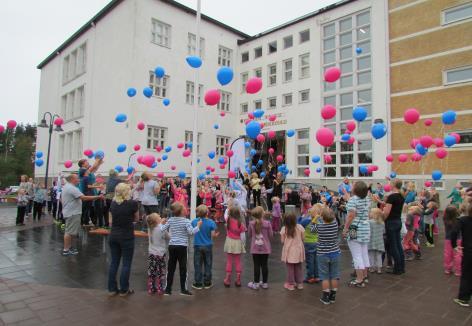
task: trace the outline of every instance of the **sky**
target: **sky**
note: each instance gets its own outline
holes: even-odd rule
[[[111,0],[2,0],[2,8],[0,12],[0,38],[2,42],[2,49],[0,53],[0,94],[2,101],[0,109],[0,124],[5,125],[7,121],[12,119],[24,123],[36,123],[38,119],[38,103],[40,83],[40,71],[35,67],[70,36],[107,4]],[[289,1],[277,0],[202,0],[202,13],[225,23],[250,35],[256,34],[333,3],[337,0],[293,0]],[[195,9],[197,0],[179,0],[184,4]]]

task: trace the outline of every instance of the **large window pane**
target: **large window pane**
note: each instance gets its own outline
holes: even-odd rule
[[[325,125],[325,127],[331,129],[336,135],[336,125],[334,124],[330,124],[332,125]]]
[[[343,46],[347,45],[352,44],[352,33],[351,31],[340,35],[340,45]]]
[[[352,119],[352,107],[346,107],[348,108],[344,108],[340,109],[340,120],[343,121],[349,120]]]
[[[324,51],[330,50],[335,48],[335,38],[333,37],[331,38],[325,39],[323,42]]]
[[[370,38],[370,27],[366,26],[366,27],[359,28],[357,31],[357,40],[362,40]]]
[[[358,85],[368,84],[371,83],[371,71],[367,71],[358,74],[358,82],[357,80]]]
[[[352,27],[352,21],[351,17],[344,19],[340,21],[340,32],[346,31],[351,29]]]
[[[362,133],[368,132],[370,133],[371,128],[371,124],[372,124],[370,120],[366,120],[364,121],[359,123],[358,126],[359,132]]]
[[[353,154],[341,154],[340,156],[341,160],[341,164],[353,164]]]
[[[351,166],[347,166],[349,167],[341,167],[341,177],[349,176],[353,176],[353,172],[354,168]]]
[[[371,50],[370,41],[363,41],[365,42],[361,42],[357,43],[357,47],[362,49],[362,54],[367,54],[371,52]]]
[[[333,23],[328,25],[327,25],[323,27],[323,35],[324,37],[328,37],[334,35],[335,31],[335,24]]]
[[[346,94],[341,94],[340,99],[340,104],[341,106],[352,105],[353,103],[353,94],[351,93],[344,93]]]
[[[298,166],[305,166],[303,165],[308,166],[309,164],[309,156],[298,156],[297,160]]]
[[[358,160],[359,164],[373,163],[372,162],[372,153],[359,153],[358,156]]]
[[[343,48],[339,50],[340,52],[340,58],[341,60],[348,59],[352,57],[352,46],[348,46],[348,47]]]
[[[342,73],[349,73],[353,71],[353,65],[351,60],[344,62],[341,63],[340,68]]]
[[[356,18],[357,26],[360,26],[371,23],[370,22],[370,13],[368,12],[363,12],[365,13],[358,14]]]
[[[325,82],[324,85],[324,90],[325,92],[330,91],[332,91],[336,89],[336,83],[331,83]]]
[[[341,152],[352,152],[353,150],[353,144],[350,144],[346,142],[341,142]]]
[[[372,98],[371,90],[370,89],[366,90],[358,91],[358,102],[359,104],[367,102],[371,102]]]
[[[360,70],[369,69],[371,66],[371,58],[370,56],[366,56],[366,57],[359,58],[357,64],[358,70]]]
[[[325,64],[327,64],[335,62],[336,58],[335,57],[335,51],[332,51],[324,53],[323,58]]]
[[[347,75],[349,76],[345,76],[341,77],[340,82],[340,87],[342,88],[351,87],[353,84],[353,76],[351,75]]]
[[[336,177],[336,167],[325,167],[324,170],[324,176],[327,177]]]
[[[297,148],[298,154],[309,154],[309,146],[308,144],[304,144],[302,145],[298,145]]]
[[[372,140],[359,140],[358,143],[358,150],[361,151],[371,151],[372,149]]]
[[[308,139],[309,137],[309,130],[307,129],[303,129],[305,130],[298,130],[297,133],[297,138],[300,139]]]
[[[330,105],[336,106],[336,96],[327,96],[329,97],[324,97],[324,105],[328,104],[332,104]]]

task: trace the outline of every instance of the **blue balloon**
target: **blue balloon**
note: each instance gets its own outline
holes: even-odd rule
[[[171,152],[172,148],[171,146],[166,146],[165,148],[165,152],[168,152],[166,153]]]
[[[267,175],[266,174],[265,172],[261,172],[260,175],[261,178],[263,178]]]
[[[193,144],[192,142],[188,142],[187,145],[187,146],[190,150],[191,148],[192,150]]]
[[[250,148],[251,144],[250,142],[245,142],[245,148]]]
[[[256,166],[252,166],[251,169],[252,171],[256,171]]]
[[[219,82],[222,86],[229,84],[232,81],[233,77],[233,70],[229,67],[225,66],[221,66],[223,67],[220,67],[217,73],[217,78]]]
[[[246,126],[246,135],[252,139],[256,139],[259,134],[260,134],[261,128],[260,124],[258,122],[254,121],[250,121]]]
[[[198,179],[200,180],[204,180],[205,179],[205,175],[206,174],[202,173],[198,175]]]
[[[170,104],[170,100],[168,98],[164,98],[162,102],[164,106],[169,106]]]
[[[217,154],[213,151],[211,151],[208,153],[208,157],[211,159],[214,159],[216,155]]]
[[[415,147],[415,151],[422,156],[426,155],[427,153],[427,148],[426,148],[422,145],[421,144],[417,144]]]
[[[386,125],[382,123],[376,123],[372,126],[371,130],[371,132],[372,136],[376,139],[379,139],[385,136],[387,129]]]
[[[41,159],[37,159],[35,160],[35,164],[37,167],[41,167],[44,163],[45,162]]]
[[[164,154],[162,157],[162,161],[163,159],[164,161],[168,159],[168,155]]]
[[[350,137],[350,134],[343,134],[341,137],[341,141],[345,142],[349,141]]]
[[[245,161],[245,163],[249,163],[250,162],[250,158],[246,158]]]
[[[208,175],[212,174],[211,173],[211,170],[207,170],[204,172]]]
[[[94,152],[90,152],[92,153],[86,157],[91,158],[95,157],[95,153]]]
[[[219,164],[224,165],[222,164],[226,164],[225,163],[224,157],[220,157],[218,160]]]
[[[444,144],[448,147],[450,147],[456,144],[456,138],[454,136],[450,135],[446,135],[444,138]]]
[[[356,51],[357,54],[361,54],[362,52],[362,48],[358,47],[357,46]]]
[[[156,76],[156,77],[160,78],[164,77],[165,73],[165,72],[164,68],[163,68],[159,66],[155,68],[154,72]]]
[[[37,153],[36,151],[36,157],[38,158],[42,158],[43,156],[43,152],[42,151],[38,151]]]
[[[295,134],[295,130],[291,129],[287,130],[287,136],[289,137],[293,137]]]
[[[121,114],[117,114],[115,118],[115,121],[119,123],[122,123],[126,121],[127,119],[127,118],[126,114],[120,113]]]
[[[124,144],[120,144],[119,146],[118,144],[117,151],[117,152],[121,153],[125,151],[126,151],[127,146]]]
[[[157,167],[157,162],[155,162],[151,165],[151,169],[152,167],[153,169]]]
[[[355,120],[360,122],[365,120],[368,114],[368,111],[363,107],[357,107],[352,111],[352,115]]]
[[[282,165],[278,166],[277,171],[279,172],[283,172],[284,171],[284,167],[285,166]]]
[[[188,56],[187,55],[186,60],[189,66],[191,66],[193,68],[198,68],[202,65],[202,61],[200,57],[196,56]]]
[[[368,172],[368,167],[364,165],[361,165],[359,168],[360,173],[363,174],[367,174]]]
[[[201,162],[200,158],[197,158],[197,164]]]
[[[262,166],[264,162],[262,161],[264,160],[259,160],[257,163],[257,165]]]
[[[455,123],[456,119],[456,112],[451,110],[450,110],[443,112],[442,116],[442,120],[443,124],[450,125]]]
[[[255,118],[260,118],[264,115],[264,111],[262,109],[258,109],[254,111],[253,114]]]
[[[114,168],[116,172],[120,173],[123,172],[123,167],[119,165],[116,165],[118,166],[114,166],[116,167]]]
[[[213,127],[215,129],[219,129],[219,125],[218,124],[214,124]]]
[[[316,170],[317,173],[320,173],[321,172],[321,168],[319,166]]]
[[[432,172],[432,179],[436,181],[441,179],[442,177],[442,172],[438,170],[436,170]]]
[[[101,150],[99,150],[94,153],[95,158],[99,159],[103,159],[104,157],[104,152]]]
[[[145,87],[143,90],[143,95],[148,98],[151,98],[153,94],[153,90],[149,87]]]
[[[390,177],[392,179],[396,178],[397,174],[395,172],[391,172]]]
[[[317,163],[320,162],[320,158],[321,160],[320,156],[316,155],[312,156],[312,159],[311,159],[313,163]]]
[[[250,156],[253,156],[257,154],[255,153],[257,153],[255,149],[251,149],[250,152]]]
[[[128,88],[127,93],[127,94],[129,97],[133,97],[135,96],[137,92],[136,89],[131,87],[132,88]]]
[[[134,168],[130,166],[130,167],[127,168],[127,172],[128,174],[132,174],[134,172]]]

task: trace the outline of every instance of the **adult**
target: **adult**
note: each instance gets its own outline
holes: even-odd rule
[[[349,200],[349,198],[351,191],[351,185],[349,180],[348,177],[344,177],[343,181],[338,185],[338,189],[339,195],[343,197],[345,200]]]
[[[150,215],[152,213],[156,213],[159,211],[158,206],[158,201],[156,196],[160,193],[160,188],[158,182],[152,179],[152,174],[148,172],[144,172],[141,176],[141,180],[143,192],[142,193],[142,204],[144,208],[146,215]]]
[[[273,185],[273,189],[272,196],[275,197],[275,196],[282,200],[283,190],[282,192],[284,180],[283,174],[280,172],[278,172],[275,179],[274,180]]]
[[[385,218],[386,240],[386,249],[388,254],[392,257],[394,266],[393,265],[393,270],[387,270],[388,273],[399,275],[405,273],[405,259],[401,239],[401,233],[402,223],[401,216],[403,207],[405,200],[401,193],[402,181],[397,179],[392,182],[392,190],[384,202],[379,199],[375,199],[383,205],[383,213]]]
[[[30,177],[29,179],[27,175],[21,175],[19,189],[24,189],[25,193],[28,198],[28,204],[26,212],[26,214],[30,214],[32,211],[33,198],[34,192],[34,187]]]
[[[451,192],[451,193],[445,198],[450,199],[450,204],[456,206],[457,208],[459,207],[463,200],[461,193],[462,186],[458,181],[454,187]]]
[[[352,256],[356,274],[356,278],[349,283],[350,286],[365,287],[366,280],[368,276],[368,268],[370,267],[368,253],[368,246],[370,239],[370,233],[369,214],[370,204],[368,196],[368,185],[362,181],[358,181],[354,183],[353,191],[353,195],[346,204],[347,215],[345,225],[343,231],[343,236],[347,238],[348,245]]]
[[[264,177],[262,181],[263,184],[266,190],[267,206],[269,211],[272,211],[272,204],[271,200],[273,195],[273,186],[274,184],[273,179],[274,179],[269,170]]]
[[[96,196],[86,196],[77,187],[80,181],[77,174],[70,174],[66,179],[66,183],[62,189],[61,195],[62,207],[62,214],[65,221],[64,246],[62,254],[64,256],[77,255],[78,253],[76,246],[72,247],[72,243],[78,235],[80,229],[82,210],[82,202],[95,200],[104,197]]]
[[[163,179],[160,186],[159,197],[159,213],[162,215],[168,209],[170,201],[171,195],[171,186],[167,179],[168,178],[163,178]]]
[[[99,168],[103,162],[103,158],[96,158],[93,165],[90,164],[87,159],[83,159],[79,160],[78,164],[79,168],[79,190],[85,195],[90,196],[94,196],[98,195],[97,189],[100,188],[95,185],[96,179],[95,173]],[[84,201],[82,209],[82,224],[87,225],[91,223],[91,221],[94,217],[94,202]]]
[[[414,182],[410,182],[412,181],[408,182],[405,194],[405,204],[409,204],[415,201],[416,201],[417,194]]]
[[[326,186],[322,186],[321,193],[320,191],[320,196],[325,198],[325,204],[329,206],[330,205],[332,201],[332,197]],[[322,201],[321,198],[320,201]]]
[[[110,215],[109,222],[111,229],[109,240],[109,244],[111,255],[108,278],[108,287],[109,295],[113,296],[117,294],[124,297],[135,292],[129,288],[129,279],[131,270],[131,266],[134,250],[134,222],[139,220],[138,203],[130,199],[131,195],[131,189],[129,185],[124,183],[119,183],[115,189],[115,194],[110,209]],[[120,280],[120,286],[118,289],[116,278],[120,263],[122,261]]]
[[[105,196],[105,200],[104,215],[105,216],[104,221],[105,226],[108,227],[109,213],[112,201],[114,197],[115,193],[116,186],[121,183],[125,181],[119,178],[117,171],[113,169],[112,168],[109,172],[109,178],[106,184]]]

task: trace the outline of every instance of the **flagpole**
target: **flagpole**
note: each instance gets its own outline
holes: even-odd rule
[[[199,103],[198,99],[199,91],[199,68],[194,69],[195,73],[194,80],[194,115],[193,128],[192,145],[191,186],[191,196],[190,215],[192,220],[196,218],[196,207],[197,185],[197,181],[198,137],[198,117]],[[196,51],[195,55],[200,56],[200,32],[201,10],[201,0],[197,0],[196,25]]]

